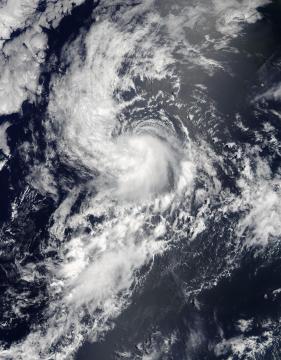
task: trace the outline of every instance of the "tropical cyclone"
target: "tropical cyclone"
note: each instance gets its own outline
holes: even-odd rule
[[[0,125],[2,148],[7,155],[12,144],[14,152],[3,168],[20,180],[9,187],[12,215],[5,225],[5,241],[1,242],[1,256],[11,255],[19,287],[13,278],[4,284],[2,328],[6,331],[10,323],[26,316],[30,328],[20,339],[3,341],[0,355],[7,359],[72,359],[87,339],[98,342],[123,318],[124,343],[120,341],[111,353],[123,359],[199,359],[213,355],[253,359],[271,347],[278,322],[273,319],[270,331],[267,318],[241,319],[242,313],[249,316],[252,310],[239,308],[227,297],[228,289],[223,287],[242,268],[246,257],[262,258],[264,266],[277,257],[280,234],[280,171],[276,157],[279,153],[278,136],[274,109],[266,114],[266,122],[257,101],[279,100],[279,82],[252,97],[251,110],[243,92],[252,80],[244,68],[257,66],[267,48],[258,44],[252,49],[245,34],[263,18],[257,8],[268,3],[262,0],[158,1],[147,0],[141,1],[21,1],[7,0],[0,7],[1,37],[0,114],[11,117]],[[16,113],[19,122],[6,142],[5,133]],[[249,281],[261,270],[251,263],[247,271],[254,269],[255,275],[242,274]],[[26,301],[39,282],[38,296]],[[234,316],[224,324],[224,314]],[[33,302],[37,306],[33,313],[28,306]],[[254,129],[258,117],[262,126]],[[246,352],[249,344],[253,347],[250,355]],[[258,335],[247,334],[255,328]],[[139,328],[133,323],[141,318]],[[260,285],[262,297],[265,285]],[[36,217],[42,207],[43,215]]]

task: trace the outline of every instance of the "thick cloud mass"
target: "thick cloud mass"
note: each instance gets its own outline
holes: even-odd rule
[[[120,173],[117,182],[118,191],[117,195],[121,197],[129,198],[143,198],[149,195],[161,193],[170,189],[177,177],[177,169],[178,163],[176,154],[170,146],[161,140],[149,135],[140,135],[118,140],[116,151],[118,154],[116,160],[117,168]]]

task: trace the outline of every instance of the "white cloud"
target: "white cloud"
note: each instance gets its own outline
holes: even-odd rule
[[[0,125],[0,148],[3,152],[5,155],[9,155],[9,148],[7,144],[7,137],[6,132],[7,128],[11,125],[10,122],[5,122]]]
[[[19,111],[23,102],[26,100],[34,101],[34,94],[40,93],[41,89],[38,83],[40,71],[40,64],[44,61],[47,44],[47,36],[42,33],[42,26],[47,27],[57,27],[63,16],[67,14],[74,6],[84,2],[81,0],[69,2],[68,0],[62,1],[48,1],[45,11],[41,14],[36,11],[39,4],[39,0],[7,0],[0,9],[0,50],[0,115],[13,113]],[[20,35],[10,39],[11,34],[17,30],[21,31]]]
[[[257,10],[257,8],[264,5],[270,2],[267,0],[244,0],[240,1],[236,0],[227,1],[219,0],[211,0],[213,1],[215,13],[219,16],[216,21],[216,28],[221,34],[233,37],[237,36],[239,32],[245,25],[254,23],[262,17]]]
[[[267,162],[258,157],[254,160],[252,159],[254,166],[250,166],[250,161],[251,157],[245,157],[244,166],[241,172],[241,176],[237,183],[241,191],[241,196],[235,199],[231,206],[237,211],[242,211],[244,214],[239,222],[237,230],[237,234],[240,239],[241,235],[245,238],[244,245],[255,245],[264,246],[268,244],[269,240],[279,239],[281,235],[281,207],[280,203],[281,189],[281,179],[279,173],[273,175]]]
[[[215,356],[229,356],[228,359],[230,359],[234,356],[241,358],[244,358],[248,360],[254,360],[257,356],[262,354],[272,345],[273,339],[273,335],[271,331],[264,331],[261,336],[248,336],[250,337],[239,336],[224,340],[215,346]]]
[[[256,98],[256,100],[264,99],[275,100],[280,100],[281,98],[281,84],[279,83],[280,84],[275,84],[274,86],[270,88],[260,95],[259,94]]]
[[[7,114],[19,111],[23,101],[34,96],[38,92],[40,92],[40,87],[38,87],[38,80],[40,72],[40,65],[43,60],[44,62],[44,52],[47,42],[47,38],[44,34],[31,31],[28,31],[22,35],[17,37],[14,41],[5,44],[0,55],[0,66],[1,70],[0,79],[0,114]]]
[[[35,12],[37,7],[39,3],[39,0],[6,0],[0,8],[0,39],[2,40],[2,44],[9,39],[13,31],[21,29],[33,23],[34,22]]]
[[[51,145],[47,152],[52,157],[52,140],[56,141],[62,161],[73,165],[82,164],[96,181],[89,180],[87,196],[75,214],[71,213],[81,190],[79,186],[71,190],[54,214],[50,236],[56,242],[61,242],[58,264],[49,264],[50,306],[46,313],[48,321],[36,329],[22,342],[12,347],[7,353],[20,358],[27,353],[29,359],[38,359],[39,353],[47,359],[53,357],[52,350],[57,342],[56,355],[59,360],[68,357],[80,344],[86,334],[93,338],[107,329],[111,320],[117,316],[128,302],[133,289],[141,280],[138,275],[143,266],[152,264],[154,256],[161,254],[169,246],[165,236],[171,227],[171,220],[158,222],[152,221],[154,215],[166,211],[176,211],[177,207],[185,207],[191,193],[196,168],[192,159],[189,139],[186,132],[186,142],[179,147],[176,140],[175,130],[169,118],[162,115],[157,119],[136,119],[131,125],[129,118],[121,124],[122,111],[133,101],[127,102],[116,95],[117,91],[135,89],[135,79],[156,80],[167,79],[172,73],[173,58],[168,47],[163,49],[158,44],[160,34],[154,22],[159,18],[152,13],[144,13],[145,7],[134,7],[133,11],[129,9],[120,14],[118,21],[112,21],[110,14],[100,15],[99,21],[93,25],[85,39],[86,55],[85,63],[79,58],[79,47],[83,38],[66,45],[64,57],[71,64],[66,74],[53,76],[51,87],[51,101],[48,109],[51,119],[46,125],[46,139]],[[36,166],[30,177],[35,176],[35,186],[43,192],[53,191],[51,174]],[[88,218],[89,214],[103,220],[91,229]],[[91,326],[82,321],[85,307],[89,313]],[[134,24],[134,15],[143,15],[143,24]],[[122,136],[112,136],[123,125]],[[65,228],[71,230],[69,237],[65,237]],[[127,71],[120,75],[126,62]],[[42,181],[38,179],[41,173]],[[91,231],[85,232],[86,227]]]
[[[278,239],[281,235],[281,205],[280,201],[281,191],[281,179],[273,181],[265,181],[254,185],[247,196],[250,209],[240,222],[239,229],[240,234],[244,234],[246,230],[250,230],[250,232],[246,232],[246,240],[248,244],[267,245],[270,239]]]

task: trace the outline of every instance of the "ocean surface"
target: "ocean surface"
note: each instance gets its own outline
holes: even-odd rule
[[[281,360],[281,162],[281,2],[277,0],[72,0],[0,0],[0,360],[216,360]]]

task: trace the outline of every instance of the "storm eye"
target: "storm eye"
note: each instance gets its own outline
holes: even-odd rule
[[[134,135],[121,137],[116,143],[116,160],[115,164],[118,177],[118,186],[116,191],[118,197],[126,199],[145,199],[148,197],[157,195],[169,190],[172,186],[178,174],[179,161],[179,157],[175,149],[171,147],[169,143],[156,136],[146,134],[144,135]],[[118,165],[120,169],[118,171]]]

